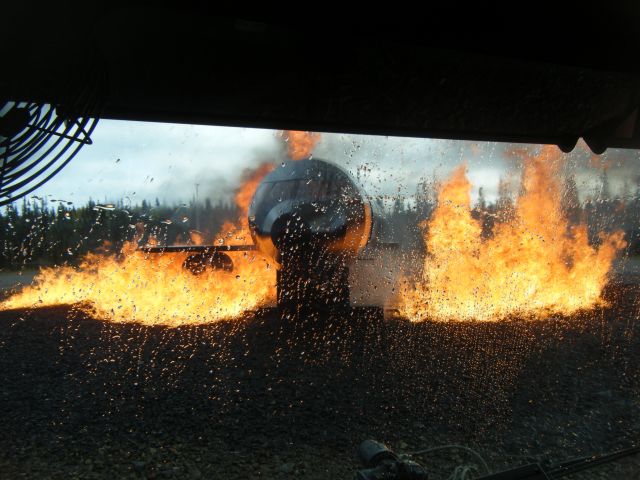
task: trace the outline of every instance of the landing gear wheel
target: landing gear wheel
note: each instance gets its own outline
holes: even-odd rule
[[[233,263],[229,255],[221,252],[215,252],[211,254],[205,253],[192,254],[188,256],[183,263],[183,267],[194,275],[200,275],[208,268],[229,271],[233,271]]]

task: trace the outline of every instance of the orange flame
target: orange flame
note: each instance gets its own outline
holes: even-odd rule
[[[288,156],[293,160],[301,160],[310,157],[316,144],[321,139],[320,134],[314,132],[300,131],[294,131],[288,130],[284,132],[286,140],[288,143]]]
[[[621,231],[600,234],[601,244],[598,248],[589,244],[586,224],[570,226],[561,209],[561,189],[557,179],[559,154],[554,147],[543,147],[539,156],[525,158],[522,180],[523,192],[516,201],[514,216],[494,228],[493,237],[483,240],[481,224],[471,216],[471,185],[466,177],[464,166],[457,169],[448,181],[441,186],[438,197],[438,205],[429,221],[422,224],[428,254],[425,258],[422,275],[413,286],[402,291],[399,297],[401,314],[416,322],[428,318],[445,321],[466,320],[498,320],[513,315],[540,318],[553,314],[571,314],[603,303],[601,296],[616,253],[626,245]]]
[[[249,169],[244,172],[241,185],[236,192],[235,197],[235,202],[239,209],[241,221],[246,222],[250,203],[257,188],[264,177],[274,169],[274,165],[270,163],[263,163],[255,169]]]
[[[263,163],[255,169],[248,169],[243,173],[242,182],[235,195],[235,201],[240,213],[236,223],[230,222],[225,222],[221,228],[218,244],[239,245],[250,243],[252,241],[247,218],[250,203],[257,188],[264,177],[274,169],[274,165],[269,163]]]
[[[197,245],[203,245],[204,243],[204,237],[203,233],[196,230],[193,230],[189,231],[189,238],[192,244]]]
[[[133,242],[124,246],[121,258],[99,254],[87,254],[78,268],[66,267],[41,269],[33,284],[0,304],[0,309],[25,308],[62,304],[81,304],[83,309],[100,318],[117,322],[134,322],[175,326],[186,324],[209,323],[224,319],[238,318],[248,310],[259,308],[275,300],[275,268],[258,252],[230,252],[234,266],[233,271],[207,269],[196,277],[181,266],[189,254],[185,253],[159,254],[146,254],[136,250],[137,245]],[[245,181],[236,194],[236,201],[242,214],[240,222],[225,225],[219,243],[233,244],[250,241],[246,217],[249,202],[261,179],[273,168],[266,164],[245,175]],[[193,232],[192,240],[199,244],[202,239],[198,232]]]

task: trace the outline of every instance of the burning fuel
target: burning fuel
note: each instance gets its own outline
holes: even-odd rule
[[[293,131],[289,130],[282,133],[287,144],[288,156],[293,160],[301,160],[305,158],[309,158],[311,155],[315,146],[321,138],[320,134],[314,132],[300,131]]]
[[[263,306],[275,297],[275,274],[268,264],[255,252],[240,252],[234,255],[234,271],[208,269],[196,277],[181,267],[188,254],[149,256],[136,250],[136,244],[127,244],[123,251],[121,261],[115,257],[92,254],[87,255],[78,268],[70,267],[46,268],[39,273],[33,285],[2,303],[2,309],[35,307],[60,304],[78,304],[85,310],[97,317],[119,322],[133,322],[177,326],[185,324],[198,324],[239,317],[248,310]]]
[[[464,166],[458,167],[438,192],[438,204],[430,219],[421,224],[427,251],[421,277],[403,290],[400,296],[400,310],[403,316],[415,321],[427,318],[446,321],[467,320],[497,320],[512,316],[540,318],[555,314],[571,314],[603,303],[601,295],[609,274],[615,254],[626,245],[621,232],[600,233],[600,246],[589,245],[586,224],[570,225],[561,208],[561,188],[559,182],[559,152],[553,147],[544,147],[538,156],[525,157],[521,189],[512,218],[495,225],[491,237],[483,239],[481,222],[471,216],[471,185],[466,176]]]
[[[88,254],[77,268],[68,266],[42,269],[33,284],[0,304],[2,309],[23,308],[62,304],[76,304],[97,317],[119,322],[136,322],[146,324],[178,325],[207,323],[240,317],[247,312],[276,302],[276,274],[273,262],[257,251],[231,253],[234,269],[204,269],[196,276],[183,267],[188,258],[188,253],[149,255],[139,251],[135,242],[127,243],[118,256],[98,254]],[[247,214],[251,200],[260,182],[275,166],[270,163],[262,163],[257,168],[247,170],[235,195],[235,202],[240,213],[237,221],[225,223],[214,239],[207,239],[201,232],[191,231],[190,238],[193,244],[201,244],[214,240],[216,245],[243,245],[251,242]],[[288,131],[283,133],[290,158],[297,160],[309,157],[321,135],[309,132]],[[100,209],[115,209],[113,205],[99,205]]]
[[[275,270],[268,259],[254,251],[229,253],[233,258],[233,270],[205,269],[197,277],[182,267],[188,253],[149,255],[138,251],[135,241],[125,245],[119,257],[96,254],[88,254],[77,268],[69,266],[43,269],[36,278],[34,284],[0,304],[3,309],[33,307],[62,304],[77,304],[95,316],[117,322],[133,322],[174,326],[207,323],[240,317],[249,310],[260,308],[275,300]],[[246,217],[250,199],[261,179],[274,167],[270,164],[263,164],[255,170],[246,172],[243,183],[236,193],[235,199],[241,214],[238,221],[226,223],[216,238],[220,245],[246,243],[250,237]],[[194,243],[203,243],[204,238],[200,232],[193,232],[191,238]]]
[[[236,191],[235,198],[235,202],[240,212],[240,214],[236,222],[227,222],[222,226],[220,238],[218,238],[218,244],[239,245],[251,242],[251,238],[247,216],[251,200],[255,192],[263,178],[274,169],[274,165],[270,163],[263,163],[255,169],[248,169],[243,176],[240,188]]]

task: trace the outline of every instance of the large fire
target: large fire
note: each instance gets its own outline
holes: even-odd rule
[[[437,206],[430,219],[422,224],[427,252],[421,277],[400,293],[400,314],[416,322],[428,318],[447,321],[466,320],[497,320],[514,315],[537,318],[555,314],[570,314],[602,303],[601,295],[616,253],[625,246],[622,232],[600,233],[600,246],[589,245],[586,224],[570,225],[561,208],[562,191],[559,182],[559,152],[553,147],[544,147],[539,155],[524,158],[521,193],[516,201],[512,218],[495,225],[491,237],[483,239],[481,223],[471,216],[471,185],[466,177],[464,166],[459,167],[439,190]]]
[[[77,268],[68,266],[41,269],[33,284],[0,304],[1,309],[38,307],[47,305],[70,304],[79,305],[96,316],[118,322],[133,322],[176,326],[184,324],[208,323],[224,319],[238,318],[246,312],[274,302],[276,294],[275,268],[266,257],[256,251],[228,253],[233,259],[233,271],[207,269],[196,277],[182,266],[189,253],[149,254],[138,251],[135,241],[125,245],[118,257],[112,255],[88,254]],[[275,166],[270,163],[264,163],[255,169],[247,171],[234,198],[240,214],[236,222],[226,222],[215,237],[215,245],[246,245],[252,242],[248,225],[247,214],[250,202],[260,182]],[[309,157],[321,135],[311,132],[287,131],[285,135],[289,157],[295,160]],[[196,244],[204,244],[206,239],[200,232],[192,232],[191,241]]]
[[[274,165],[270,163],[263,163],[254,170],[247,170],[244,174],[240,188],[236,191],[235,198],[235,202],[240,212],[239,217],[236,222],[227,222],[222,226],[220,236],[217,240],[218,244],[237,245],[245,245],[252,242],[247,215],[249,209],[250,203],[257,188],[264,177],[273,170]]]
[[[472,216],[471,186],[461,165],[440,188],[437,207],[430,218],[422,223],[427,251],[421,275],[417,280],[405,279],[398,301],[401,314],[412,320],[497,320],[512,316],[540,318],[553,314],[570,314],[602,303],[602,295],[616,253],[625,246],[622,232],[601,233],[598,247],[589,243],[586,224],[571,225],[563,213],[559,180],[559,152],[552,147],[544,147],[539,155],[525,158],[520,194],[509,217],[495,224],[491,236],[484,239],[481,222]],[[44,268],[31,286],[0,303],[2,309],[34,307],[61,304],[76,304],[99,317],[119,322],[172,325],[205,323],[240,317],[247,311],[272,303],[276,295],[275,267],[257,251],[229,252],[234,264],[233,271],[208,269],[196,276],[182,267],[188,253],[149,254],[138,251],[134,242],[124,246],[119,255],[88,254],[77,267]],[[227,222],[213,240],[216,245],[242,245],[252,243],[247,221],[249,204],[259,183],[275,166],[265,163],[246,174],[235,196],[240,215],[237,222]],[[288,155],[293,159],[308,158],[320,137],[315,133],[287,131]],[[204,243],[205,238],[196,233],[191,242]]]
[[[248,310],[258,308],[275,301],[275,268],[258,252],[229,252],[234,264],[233,271],[208,269],[196,277],[182,267],[188,253],[148,254],[136,250],[136,246],[134,241],[125,246],[119,257],[94,254],[87,255],[78,268],[70,267],[47,268],[40,271],[33,284],[0,304],[2,309],[25,308],[61,304],[78,304],[96,316],[118,322],[136,322],[148,324],[178,325],[204,323],[239,317]],[[250,200],[261,179],[274,167],[270,164],[264,164],[245,176],[243,185],[237,191],[235,199],[241,213],[238,222],[225,224],[216,240],[217,245],[251,243],[246,217]]]
[[[304,131],[293,131],[290,130],[283,132],[287,145],[288,156],[293,160],[301,160],[310,157],[315,146],[321,137],[319,133]]]

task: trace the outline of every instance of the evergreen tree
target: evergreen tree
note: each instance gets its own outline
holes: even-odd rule
[[[608,201],[612,198],[609,180],[608,177],[607,169],[603,169],[600,177],[601,185],[600,189],[599,196],[602,201]]]
[[[483,212],[486,210],[486,201],[484,193],[484,189],[481,185],[478,190],[478,209]]]
[[[575,224],[579,223],[581,212],[577,186],[575,180],[575,176],[572,174],[567,174],[564,179],[562,191],[561,204],[562,211],[570,222]]]

